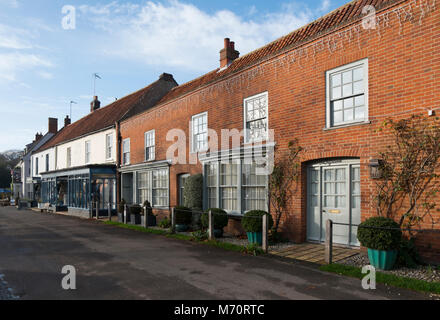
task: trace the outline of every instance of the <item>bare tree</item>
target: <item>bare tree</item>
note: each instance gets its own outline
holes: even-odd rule
[[[297,185],[296,183],[300,175],[301,168],[299,160],[299,155],[303,148],[299,146],[297,140],[289,141],[288,149],[276,159],[274,166],[273,171],[269,178],[269,205],[275,210],[275,221],[273,229],[274,232],[278,232],[281,219],[287,212],[289,203],[296,189]]]
[[[401,227],[411,228],[430,217],[432,225],[436,222],[431,214],[436,205],[435,197],[439,190],[440,182],[438,173],[440,166],[440,124],[438,118],[425,118],[421,116],[413,116],[409,118],[397,121],[389,120],[385,121],[380,131],[388,131],[393,137],[392,144],[388,145],[380,155],[381,159],[380,168],[383,176],[376,183],[376,193],[375,198],[378,215],[394,219],[400,217],[399,223]]]

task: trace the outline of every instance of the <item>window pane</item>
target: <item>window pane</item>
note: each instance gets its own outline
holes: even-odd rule
[[[343,120],[342,111],[337,111],[339,112],[335,112],[334,115],[334,123],[339,123],[343,122]]]
[[[353,109],[348,109],[350,110],[345,110],[344,113],[344,121],[352,121],[353,119]]]
[[[343,95],[344,97],[349,96],[353,94],[352,84],[350,83],[351,84],[347,84],[343,86]]]
[[[341,74],[337,74],[332,76],[332,85],[333,87],[338,86],[342,85],[341,84]]]
[[[365,119],[365,111],[364,107],[358,107],[360,108],[355,108],[355,118],[356,120],[360,120]]]
[[[332,89],[332,99],[337,99],[342,97],[341,88],[342,87],[336,87]]]
[[[333,107],[334,111],[342,110],[343,105],[343,101],[342,100],[338,100],[338,101],[333,102]]]
[[[352,78],[352,70],[348,71],[347,71],[342,74],[343,82],[343,84],[347,84],[352,82],[353,81]]]
[[[344,109],[351,108],[353,107],[353,98],[347,98],[349,99],[344,99]]]
[[[356,97],[355,98],[355,106],[363,106],[365,103],[364,95]]]
[[[363,80],[363,67],[362,67],[355,69],[353,72],[353,81],[356,81]]]
[[[355,82],[353,86],[353,90],[354,94],[360,94],[364,92],[363,81],[357,81],[359,82]]]

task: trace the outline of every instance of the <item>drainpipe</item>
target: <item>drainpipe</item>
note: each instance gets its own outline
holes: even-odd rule
[[[121,197],[121,176],[119,170],[121,166],[121,149],[122,138],[120,134],[120,122],[116,120],[115,124],[116,134],[117,139],[116,148],[116,191],[117,189],[116,196],[116,202],[115,206],[117,210],[118,209],[117,205],[120,201]]]

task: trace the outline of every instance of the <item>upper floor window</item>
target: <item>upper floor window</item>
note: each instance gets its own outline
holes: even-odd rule
[[[107,134],[106,137],[106,158],[107,160],[112,159],[113,155],[113,134]]]
[[[327,100],[327,127],[336,127],[336,126],[368,121],[368,60],[365,59],[360,61],[328,71],[326,74]]]
[[[130,164],[130,140],[129,138],[124,140],[123,141],[122,151],[123,155],[123,160],[122,158],[123,165],[127,165]]]
[[[268,92],[244,99],[244,111],[245,133],[245,141],[246,143],[265,140],[268,138]]]
[[[90,141],[86,141],[85,144],[85,162],[86,164],[90,163],[91,159],[91,143]]]
[[[46,170],[44,171],[48,172],[49,170],[49,154],[46,154],[46,159],[45,157],[46,163],[46,169],[45,167]]]
[[[66,155],[66,162],[67,162],[66,164],[68,168],[71,167],[71,148],[69,148],[71,147],[67,148]]]
[[[145,133],[145,161],[151,161],[155,160],[155,130],[151,130],[151,131]]]
[[[192,116],[191,127],[192,137],[191,141],[192,147],[192,152],[200,152],[208,150],[208,116],[207,112]]]
[[[35,159],[35,174],[38,175],[39,173],[39,160],[37,156]]]

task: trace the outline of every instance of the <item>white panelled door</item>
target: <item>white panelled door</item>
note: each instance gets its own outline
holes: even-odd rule
[[[342,225],[335,224],[333,228],[333,239],[334,243],[356,246],[359,245],[356,235],[358,229],[352,225],[360,224],[360,168],[359,161],[341,161],[329,161],[309,166],[308,170],[307,205],[307,232],[308,240],[325,242],[325,223],[329,219]]]

